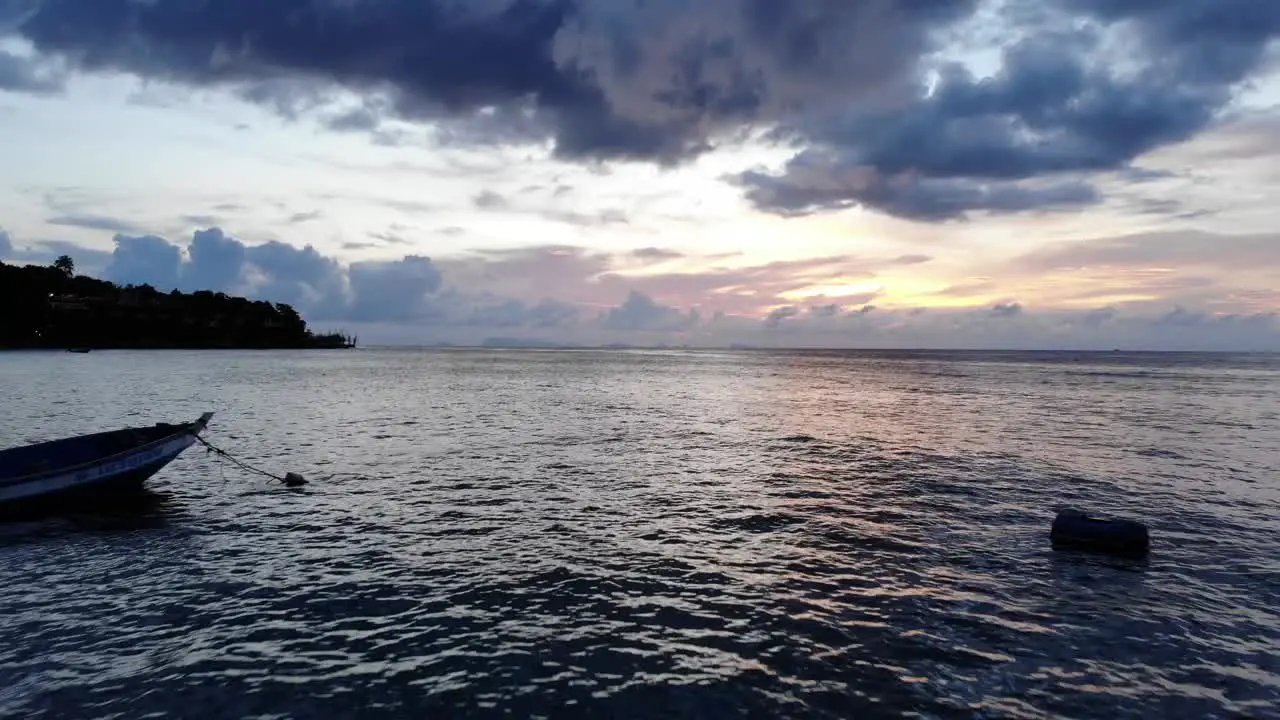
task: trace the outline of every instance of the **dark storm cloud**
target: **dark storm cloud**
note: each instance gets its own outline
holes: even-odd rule
[[[194,85],[226,85],[245,98],[293,118],[326,106],[333,89],[340,86],[376,99],[361,109],[330,117],[329,125],[345,129],[374,129],[384,115],[408,119],[466,118],[473,123],[452,128],[463,140],[553,137],[558,156],[572,158],[630,158],[675,162],[709,148],[716,138],[757,122],[770,124],[794,109],[889,95],[909,80],[929,43],[929,31],[970,13],[976,0],[793,1],[733,0],[702,5],[672,0],[477,0],[468,4],[441,0],[222,0],[213,3],[182,0],[0,0],[0,18],[45,55],[62,57],[86,71],[118,71]]]
[[[1046,178],[1117,170],[1134,182],[1144,179],[1127,165],[1144,153],[1189,138],[1208,127],[1233,97],[1234,85],[1259,68],[1268,43],[1280,33],[1280,4],[1272,0],[1172,0],[1158,3],[1123,0],[1055,0],[1058,7],[1095,20],[1108,29],[1130,33],[1129,56],[1106,57],[1096,29],[1064,33],[1042,28],[1005,49],[1002,69],[992,78],[976,78],[961,67],[944,68],[934,86],[914,101],[889,113],[854,111],[842,117],[799,123],[791,130],[809,143],[778,176],[749,171],[738,178],[760,209],[783,214],[795,214],[866,204],[901,217],[929,220],[955,219],[975,210],[1001,213],[1096,203],[1101,198],[1092,187],[1069,177],[1045,185]]]
[[[792,214],[863,205],[902,217],[935,221],[962,217],[972,211],[1011,213],[1094,204],[1101,198],[1083,175],[1113,171],[1138,181],[1130,162],[1147,152],[1191,137],[1206,128],[1229,102],[1237,84],[1256,70],[1280,28],[1280,4],[1274,0],[1013,0],[1000,36],[1014,38],[995,77],[977,79],[958,67],[943,67],[934,79],[937,32],[971,16],[978,0],[725,0],[718,2],[591,0],[218,0],[0,0],[0,25],[30,42],[41,55],[34,59],[0,54],[0,87],[38,91],[54,86],[34,79],[34,66],[122,72],[197,86],[219,85],[290,118],[317,114],[331,129],[364,131],[394,143],[381,129],[384,119],[446,121],[439,137],[453,143],[553,140],[558,157],[577,160],[632,159],[676,164],[753,129],[769,129],[804,148],[779,176],[754,171],[737,177],[764,211]],[[362,95],[357,109],[333,104],[339,87]],[[1128,33],[1119,43],[1100,40],[1113,31]]]

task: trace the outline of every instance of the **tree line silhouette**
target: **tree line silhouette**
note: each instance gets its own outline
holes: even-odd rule
[[[313,334],[297,311],[288,304],[259,301],[203,290],[183,294],[176,289],[166,294],[149,285],[120,285],[76,273],[73,258],[64,255],[48,266],[0,264],[0,348],[221,348],[225,349],[328,348],[354,348],[356,339],[343,333]]]

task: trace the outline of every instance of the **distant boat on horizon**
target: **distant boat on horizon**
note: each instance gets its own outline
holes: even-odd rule
[[[73,347],[71,348],[67,348],[66,351],[72,353],[84,354],[92,352],[90,348]]]

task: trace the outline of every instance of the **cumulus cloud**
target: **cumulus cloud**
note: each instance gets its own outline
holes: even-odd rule
[[[695,326],[700,322],[700,317],[696,310],[685,313],[674,307],[662,305],[649,296],[637,291],[632,291],[621,305],[610,310],[605,316],[603,322],[605,328],[612,330],[635,331],[640,330],[678,332]]]
[[[440,288],[442,280],[440,272],[429,258],[411,255],[394,262],[373,262],[353,263],[347,271],[353,298],[348,316],[355,320],[382,319],[396,321],[411,320],[428,316],[428,298]]]
[[[226,235],[220,228],[215,227],[195,232],[187,249],[189,260],[183,271],[184,285],[190,289],[232,289],[240,287],[243,282],[244,268],[247,254],[245,246],[240,242]]]
[[[138,285],[149,284],[165,291],[175,288],[179,285],[182,267],[182,250],[162,237],[151,235],[135,236],[115,235],[115,250],[104,274],[107,279],[117,283]]]
[[[113,251],[109,254],[67,243],[43,243],[43,252],[15,251],[8,235],[0,232],[0,257],[15,255],[19,260],[51,261],[54,249],[77,258],[105,259],[102,277],[121,284],[150,285],[165,293],[173,288],[186,291],[211,290],[293,305],[312,321],[447,328],[470,327],[556,329],[578,321],[582,307],[550,297],[531,302],[480,290],[469,292],[446,286],[442,268],[427,256],[409,255],[393,261],[359,262],[346,265],[308,245],[300,248],[277,240],[250,246],[215,227],[194,232],[185,247],[156,235],[115,235]],[[651,316],[636,328],[668,327]],[[635,316],[636,307],[630,305],[620,317]]]

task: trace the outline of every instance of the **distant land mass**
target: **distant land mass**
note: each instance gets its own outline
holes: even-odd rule
[[[288,304],[259,301],[207,291],[163,293],[148,285],[124,286],[74,273],[74,261],[65,255],[50,266],[0,264],[0,349],[259,349],[354,348],[356,339],[341,333],[313,334],[296,310]]]

